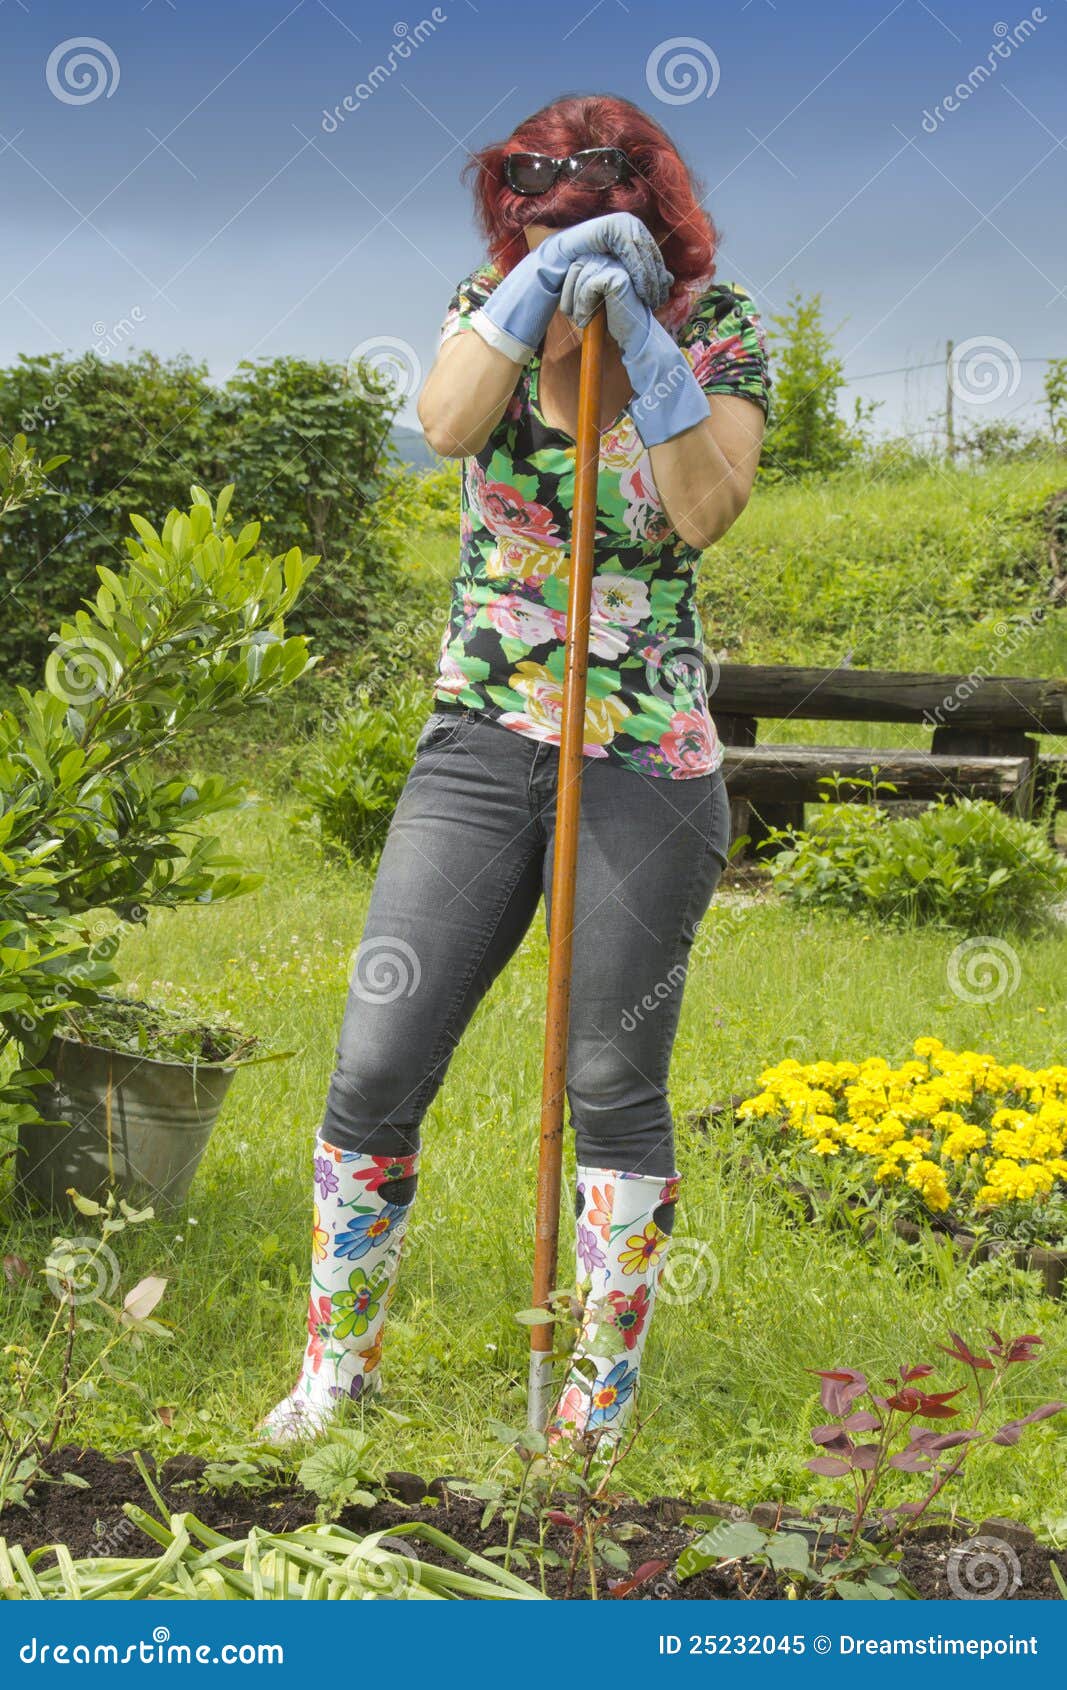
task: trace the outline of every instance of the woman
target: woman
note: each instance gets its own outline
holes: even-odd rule
[[[382,1327],[416,1190],[420,1123],[473,1011],[521,941],[543,893],[549,915],[581,326],[603,302],[607,324],[568,1080],[577,1154],[577,1242],[587,1314],[553,1424],[556,1435],[617,1434],[631,1408],[678,1192],[667,1081],[689,950],[726,861],[730,827],[716,732],[709,716],[694,591],[699,555],[728,529],[748,501],[762,442],[769,378],[752,302],[734,288],[712,284],[714,233],[678,153],[657,124],[623,100],[597,96],[560,99],[472,160],[476,205],[492,258],[456,289],[418,411],[431,447],[465,462],[460,566],[429,719],[386,841],[357,958],[317,1151],[309,1338],[299,1380],[263,1425],[279,1441],[322,1430],[342,1403],[377,1389]]]

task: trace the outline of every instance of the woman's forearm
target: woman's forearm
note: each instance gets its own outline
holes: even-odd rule
[[[650,448],[652,470],[660,500],[673,528],[686,543],[702,549],[717,541],[732,526],[748,502],[759,461],[765,421],[759,408],[748,400],[723,395],[712,397],[708,420]]]
[[[433,451],[446,458],[470,456],[481,450],[499,421],[519,379],[522,367],[491,346],[475,332],[459,332],[443,343],[418,400],[418,415],[427,441]]]

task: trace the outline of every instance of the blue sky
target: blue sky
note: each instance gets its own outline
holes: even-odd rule
[[[467,149],[498,137],[557,92],[610,89],[643,104],[668,128],[707,186],[707,202],[723,233],[719,276],[744,283],[769,315],[793,292],[821,292],[855,393],[883,401],[882,426],[926,429],[944,401],[942,368],[868,379],[872,373],[942,360],[947,337],[976,346],[958,377],[961,394],[992,384],[989,401],[958,404],[963,421],[1034,414],[1045,356],[1067,356],[1067,279],[1062,90],[1067,1],[959,0],[725,0],[721,5],[468,0],[374,6],[328,0],[131,0],[131,4],[3,0],[0,4],[0,363],[22,351],[83,350],[102,340],[198,355],[221,377],[242,358],[290,352],[345,360],[355,348],[390,346],[415,373],[427,367],[451,286],[480,256],[460,169]],[[84,36],[96,42],[85,82],[65,44]],[[689,83],[665,81],[678,54],[694,58]],[[348,94],[356,110],[323,122]]]

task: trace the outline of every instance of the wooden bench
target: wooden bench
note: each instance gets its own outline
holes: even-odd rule
[[[731,799],[735,837],[748,833],[753,849],[772,827],[803,826],[804,806],[828,791],[825,778],[838,776],[837,800],[870,800],[870,783],[876,779],[894,786],[893,799],[930,801],[941,796],[985,797],[1019,814],[1030,815],[1036,803],[1067,809],[1067,756],[1039,756],[1036,734],[1067,735],[1067,681],[1015,677],[725,664],[708,666],[710,705],[725,749],[724,772]],[[930,750],[816,746],[758,741],[759,723],[768,720],[818,720],[922,724],[932,730]]]

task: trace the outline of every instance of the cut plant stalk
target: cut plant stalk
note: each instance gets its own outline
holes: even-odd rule
[[[231,1541],[185,1512],[157,1520],[133,1503],[126,1503],[124,1511],[164,1551],[158,1557],[73,1559],[62,1546],[43,1546],[29,1553],[0,1539],[0,1600],[200,1599],[277,1600],[544,1600],[542,1592],[425,1523],[407,1521],[386,1531],[361,1536],[336,1525],[305,1527],[283,1534],[253,1528],[246,1538]],[[457,1565],[440,1565],[399,1552],[394,1541],[405,1536],[420,1540]],[[54,1554],[57,1565],[44,1564]]]
[[[549,943],[548,981],[536,1211],[532,1307],[546,1309],[555,1283],[558,1253],[563,1138],[577,860],[584,747],[590,605],[594,555],[600,439],[599,422],[606,318],[602,306],[584,329],[581,350],[575,465],[575,487],[553,861],[553,904]],[[527,1423],[532,1431],[543,1433],[553,1404],[552,1358],[554,1326],[547,1321],[531,1325]]]

